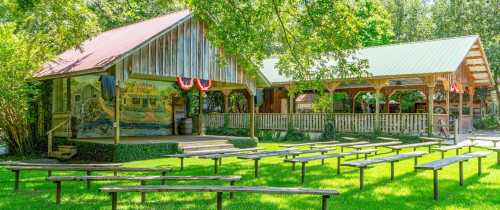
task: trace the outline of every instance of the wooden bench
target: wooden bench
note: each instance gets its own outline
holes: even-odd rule
[[[425,137],[423,136],[418,138],[423,142],[430,141],[439,142],[439,145],[441,145],[449,139],[437,137]]]
[[[146,181],[150,181],[161,180],[162,182],[166,180],[180,180],[185,181],[204,180],[208,180],[229,181],[231,186],[234,186],[235,182],[241,180],[241,176],[53,176],[46,179],[56,184],[56,204],[61,204],[61,192],[62,182],[69,181],[85,181],[83,182],[92,181],[139,181],[141,185],[146,185]],[[141,193],[141,201],[145,202],[146,198],[145,193]],[[234,195],[230,194],[231,199]]]
[[[445,157],[445,153],[450,150],[456,150],[456,155],[459,155],[460,153],[460,149],[467,147],[468,147],[469,151],[470,154],[472,147],[476,144],[468,142],[470,143],[465,143],[454,145],[447,146],[443,146],[438,148],[433,148],[434,151],[438,151],[441,152],[441,159],[444,159]]]
[[[342,143],[338,143],[323,145],[312,146],[311,149],[325,148],[332,147],[340,147],[342,153],[343,151],[344,153],[344,147],[348,146],[359,145],[365,144],[369,144],[371,142],[365,141],[360,141],[356,142],[352,142]]]
[[[279,145],[280,147],[291,148],[293,147],[308,146],[320,145],[329,144],[338,143],[338,141],[322,141],[318,142],[311,142],[305,143],[293,144],[289,144]]]
[[[428,170],[433,170],[433,185],[434,199],[439,201],[439,190],[438,171],[447,166],[451,165],[455,163],[459,163],[459,182],[460,186],[463,186],[463,162],[467,161],[473,158],[478,158],[478,175],[481,175],[481,159],[486,157],[489,154],[486,152],[475,152],[473,153],[469,153],[457,156],[437,160],[420,165],[415,166],[417,169]]]
[[[365,155],[365,159],[367,159],[368,154],[375,152],[378,149],[369,149],[367,150],[363,150],[348,152],[339,153],[327,154],[316,156],[311,156],[301,157],[290,159],[286,159],[285,162],[289,162],[295,165],[295,163],[301,163],[302,166],[301,171],[301,183],[303,184],[305,180],[305,174],[306,170],[305,168],[306,164],[310,161],[318,160],[322,160],[330,158],[337,158],[337,175],[340,175],[340,172],[341,158],[348,156],[363,154]],[[293,167],[293,170],[295,170],[295,167]]]
[[[495,148],[491,148],[491,150],[496,152],[497,154],[497,165],[500,165],[500,147],[493,147]]]
[[[214,174],[218,174],[219,168],[222,164],[222,158],[229,157],[236,157],[242,155],[247,154],[247,152],[234,152],[232,153],[214,154],[198,156],[199,158],[206,159],[212,159],[214,162]]]
[[[321,148],[323,149],[303,150],[290,149],[286,150],[270,151],[269,152],[261,153],[247,154],[238,156],[239,159],[247,159],[254,160],[254,173],[255,177],[259,177],[259,163],[260,159],[270,157],[289,156],[289,155],[293,157],[294,158],[299,155],[303,154],[318,153],[324,154],[330,151],[334,151],[336,149],[334,148]],[[295,165],[292,166],[295,167]]]
[[[368,166],[381,163],[385,163],[389,162],[391,166],[391,181],[394,180],[394,170],[395,162],[411,158],[414,158],[414,161],[415,169],[418,163],[418,158],[424,156],[422,155],[428,154],[427,152],[419,151],[415,151],[415,152],[400,154],[392,156],[383,157],[365,160],[358,161],[346,162],[341,165],[346,166],[347,166],[359,168],[360,172],[360,190],[363,190],[364,186],[364,171]]]
[[[343,136],[345,137],[340,137],[343,139],[349,141],[355,141],[359,140],[359,138],[351,137]]]
[[[51,167],[49,166],[60,167],[72,166],[81,167],[86,167],[84,166],[91,167],[120,167],[124,164],[119,163],[115,163],[97,164],[71,164],[51,163],[35,163],[16,161],[2,161],[4,162],[0,162],[0,165],[7,166],[44,166]]]
[[[19,191],[20,173],[22,171],[27,171],[25,170],[34,171],[86,171],[86,176],[90,176],[92,172],[101,171],[113,172],[115,174],[118,172],[160,172],[163,177],[171,169],[165,168],[136,168],[114,167],[81,167],[76,166],[62,167],[57,167],[49,166],[51,167],[43,166],[8,166],[7,169],[15,173],[15,182],[14,189],[16,192]],[[87,183],[87,188],[90,188],[90,179]]]
[[[392,141],[388,142],[377,143],[367,144],[356,145],[348,146],[345,147],[355,149],[357,150],[360,150],[366,148],[370,148],[372,147],[376,149],[380,147],[384,147],[393,145],[397,145],[403,143],[400,141]],[[357,156],[357,159],[359,159],[359,156]],[[378,152],[374,153],[377,154],[377,153]]]
[[[157,186],[150,186],[108,186],[100,188],[100,192],[105,192],[110,194],[112,202],[112,210],[117,210],[117,205],[118,193],[121,192],[188,192],[216,192],[217,206],[217,210],[222,210],[222,197],[224,192],[251,193],[281,194],[301,194],[318,195],[322,196],[322,210],[328,210],[328,200],[331,196],[340,194],[334,190],[319,189],[297,188],[273,187],[245,186],[192,186],[188,185],[176,186],[167,185]]]
[[[389,137],[377,137],[378,140],[389,141],[398,141],[401,139]]]
[[[419,147],[428,147],[428,152],[431,153],[432,146],[434,145],[438,145],[440,143],[438,142],[422,142],[424,143],[419,143],[407,144],[391,146],[387,146],[387,148],[389,148],[396,152],[396,154],[399,154],[402,149],[409,148],[413,148],[413,151],[417,151],[415,150]]]
[[[493,143],[493,147],[497,147],[497,143],[500,142],[500,137],[495,137],[479,136],[474,136],[476,137],[471,137],[469,138],[472,143],[475,141],[488,141]]]
[[[161,157],[174,158],[179,158],[180,162],[180,170],[183,171],[184,167],[184,159],[187,158],[197,157],[201,156],[219,154],[231,153],[240,152],[248,152],[257,151],[261,149],[259,148],[248,148],[244,149],[222,149],[218,150],[202,151],[187,153],[177,154],[173,154],[161,155]]]

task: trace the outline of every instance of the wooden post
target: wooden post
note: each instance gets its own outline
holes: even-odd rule
[[[115,77],[116,84],[115,87],[115,108],[114,112],[115,116],[115,121],[113,125],[114,131],[114,144],[119,144],[120,142],[120,102],[120,88],[119,84],[118,77]]]
[[[19,190],[19,186],[20,172],[19,170],[15,170],[13,171],[15,174],[15,183],[14,188],[15,192],[18,192]]]
[[[204,125],[203,108],[203,101],[204,93],[200,91],[199,94],[199,107],[198,124],[198,134],[201,136],[205,135],[204,134],[204,129],[203,131]]]
[[[463,186],[463,161],[460,161],[459,164],[459,182],[460,186]]]
[[[433,182],[434,196],[434,200],[439,200],[439,189],[438,174],[438,170],[433,170]]]
[[[459,108],[458,106],[459,111],[458,124],[458,129],[459,133],[462,132],[462,128],[461,127],[463,120],[463,92],[464,91],[460,90],[459,95]]]
[[[146,201],[146,193],[145,192],[141,192],[141,203],[145,203]],[[147,185],[146,184],[146,183],[143,179],[141,182],[141,186]]]
[[[176,119],[176,101],[175,103],[176,96],[172,95],[171,98],[172,96],[172,101],[171,105],[172,109],[172,127],[173,129],[172,128],[173,135],[178,135],[178,131]]]
[[[381,131],[381,127],[380,108],[380,99],[381,89],[385,86],[387,85],[388,80],[382,79],[372,79],[367,81],[374,87],[375,91],[375,102],[376,100],[375,107],[375,117],[374,130],[375,132],[379,132]]]
[[[301,173],[301,184],[304,184],[305,180],[305,169],[306,171],[305,166],[306,162],[302,162]]]
[[[249,119],[249,128],[250,132],[249,134],[252,139],[255,138],[255,95],[250,92],[252,91],[249,91],[250,96],[249,97]]]
[[[428,103],[427,101],[428,109],[428,120],[427,124],[428,128],[428,136],[432,136],[433,132],[433,117],[434,103],[433,105],[434,99],[434,94],[436,83],[436,77],[433,75],[429,75],[431,76],[426,76],[421,78],[424,83],[427,87],[427,93]]]
[[[60,204],[61,202],[61,181],[57,181],[55,182],[56,186],[56,204]]]
[[[330,196],[328,195],[323,195],[322,198],[322,210],[328,210],[328,200]]]
[[[393,161],[390,162],[391,170],[391,181],[395,180],[394,179],[394,173],[395,175],[394,170],[394,166],[395,162]]]
[[[358,168],[360,169],[360,175],[359,179],[360,177],[359,183],[360,181],[360,190],[363,190],[364,188],[364,168],[362,167]]]
[[[255,175],[254,173],[255,177],[259,177],[259,159],[255,159],[254,161]]]
[[[339,157],[341,156],[337,157],[337,175],[340,175],[341,171],[341,157]]]
[[[231,93],[231,90],[224,90],[222,91],[224,98],[224,113],[228,113],[230,108],[229,103],[229,97]]]
[[[220,192],[217,192],[217,210],[222,210],[222,194],[224,193]]]
[[[110,193],[112,200],[112,210],[117,210],[117,192],[112,192]]]

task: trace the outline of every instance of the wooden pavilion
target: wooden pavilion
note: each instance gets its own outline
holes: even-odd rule
[[[49,155],[52,151],[52,137],[60,137],[82,139],[91,139],[96,142],[108,143],[107,139],[113,139],[115,145],[120,143],[120,137],[145,136],[166,136],[177,135],[180,120],[186,117],[188,101],[179,96],[176,80],[185,81],[187,86],[192,85],[191,78],[206,83],[211,82],[210,90],[227,90],[242,89],[248,94],[249,107],[253,107],[256,89],[271,85],[261,74],[249,75],[238,65],[237,57],[228,58],[222,67],[217,60],[222,50],[213,46],[205,37],[206,24],[195,19],[189,10],[183,10],[101,33],[82,43],[78,49],[67,50],[45,65],[32,76],[36,79],[47,82],[52,87],[51,98],[51,116],[41,116],[39,122],[46,123],[44,119],[51,119],[51,128],[48,132],[49,138]],[[199,109],[198,131],[201,136],[204,130],[203,109]],[[250,128],[253,124],[254,110],[250,108]],[[203,95],[200,91],[199,103],[203,104]],[[253,131],[249,136],[254,136]]]
[[[311,96],[318,90],[310,90],[299,96],[289,94],[287,90],[297,82],[279,74],[275,66],[279,59],[271,58],[264,61],[262,72],[272,83],[272,87],[263,89],[264,102],[259,108],[256,117],[257,129],[270,130],[287,130],[290,126],[301,131],[312,132],[322,132],[328,119],[333,119],[337,131],[346,132],[370,132],[377,131],[388,134],[431,135],[446,132],[451,121],[458,120],[459,129],[462,133],[472,130],[472,121],[473,113],[481,113],[481,102],[475,93],[478,88],[492,88],[494,83],[492,75],[478,35],[380,46],[361,49],[357,53],[357,57],[368,60],[368,77],[352,79],[324,79],[325,91],[333,94],[342,92],[350,98],[348,108],[341,112],[325,113],[303,113],[311,111]],[[392,103],[397,103],[389,99],[396,91],[415,90],[421,93],[425,99],[416,103],[413,113],[401,113],[390,107]],[[357,96],[367,92],[377,96],[371,112],[357,110]],[[229,127],[239,127],[243,114],[231,114]],[[217,113],[213,113],[209,118],[220,119]],[[346,106],[345,102],[336,102],[336,106]],[[222,124],[210,123],[216,127]]]

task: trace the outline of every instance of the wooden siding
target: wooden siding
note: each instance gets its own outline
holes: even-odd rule
[[[205,36],[206,30],[205,24],[192,18],[190,18],[170,29],[165,33],[150,41],[134,51],[116,64],[117,70],[123,71],[125,76],[124,80],[126,80],[128,75],[133,78],[135,75],[142,76],[151,76],[161,78],[174,78],[178,76],[190,78],[197,78],[208,79],[219,82],[238,84],[242,84],[255,93],[255,80],[247,74],[238,65],[236,58],[230,58],[225,61],[225,65],[220,65],[218,59],[222,51],[214,47]]]

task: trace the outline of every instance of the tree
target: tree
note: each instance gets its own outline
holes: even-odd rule
[[[30,107],[32,103],[36,103],[39,98],[38,83],[34,81],[30,81],[31,73],[55,55],[66,49],[76,47],[84,40],[88,38],[99,30],[95,16],[87,8],[83,1],[67,1],[61,0],[47,1],[27,0],[21,1],[5,0],[0,3],[0,41],[0,88],[0,127],[6,135],[5,141],[12,152],[23,153],[29,152],[34,149],[35,139],[31,125],[36,116],[30,115]]]
[[[281,73],[292,78],[296,81],[309,80],[320,86],[319,80],[334,77],[340,78],[364,75],[367,64],[365,60],[355,58],[351,56],[354,51],[364,45],[373,45],[387,43],[391,36],[389,23],[386,14],[378,1],[373,0],[351,1],[336,0],[330,1],[302,1],[294,0],[290,1],[276,0],[244,1],[235,0],[221,1],[189,0],[188,5],[197,17],[208,24],[208,38],[216,46],[223,49],[223,55],[236,56],[242,67],[251,74],[257,71],[264,58],[273,55],[279,58],[278,68]]]

